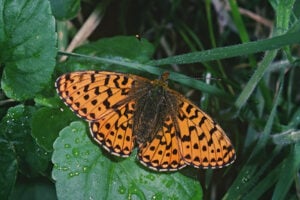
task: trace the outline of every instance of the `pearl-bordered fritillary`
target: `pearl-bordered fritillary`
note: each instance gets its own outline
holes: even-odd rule
[[[131,153],[134,147],[138,145],[138,158],[142,164],[156,171],[172,171],[180,169],[188,165],[204,168],[220,168],[228,165],[234,162],[235,158],[235,151],[229,139],[221,127],[209,116],[182,95],[168,88],[167,83],[169,72],[164,72],[160,78],[152,81],[142,77],[135,75],[104,71],[84,71],[80,72],[74,72],[62,75],[56,81],[56,89],[61,99],[80,117],[89,122],[90,130],[92,137],[103,147],[112,154],[117,156],[128,157]]]

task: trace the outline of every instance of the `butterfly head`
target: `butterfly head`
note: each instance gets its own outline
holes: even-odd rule
[[[152,81],[152,84],[158,86],[167,87],[168,85],[168,78],[170,74],[168,71],[164,72],[159,78],[160,79],[156,79]]]
[[[160,76],[160,80],[166,82],[168,80],[170,73],[171,72],[166,71]]]

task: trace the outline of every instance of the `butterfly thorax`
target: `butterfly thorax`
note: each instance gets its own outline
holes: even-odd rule
[[[167,83],[159,79],[153,81],[147,86],[148,88],[143,94],[139,96],[138,100],[136,101],[133,122],[133,133],[136,137],[136,142],[139,144],[143,144],[151,141],[162,127],[166,117],[169,112],[170,112],[166,96],[167,94],[165,88]]]

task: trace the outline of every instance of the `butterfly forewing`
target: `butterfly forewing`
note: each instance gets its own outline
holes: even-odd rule
[[[57,79],[56,83],[56,87],[58,92],[60,96],[67,105],[79,116],[85,119],[90,121],[100,119],[105,113],[109,112],[114,106],[116,104],[127,97],[131,87],[132,87],[134,80],[125,75],[109,72],[86,71],[84,72],[75,72],[63,75]]]

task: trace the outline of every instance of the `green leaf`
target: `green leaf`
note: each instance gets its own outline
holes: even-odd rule
[[[272,141],[275,143],[273,144],[281,145],[285,145],[289,144],[296,143],[296,144],[300,142],[300,130],[288,129],[290,130],[285,131],[281,133],[275,134],[272,137]]]
[[[13,107],[9,109],[6,116],[2,119],[0,124],[1,136],[0,140],[5,140],[9,142],[11,146],[14,150],[18,158],[18,166],[20,171],[28,176],[35,176],[39,173],[44,172],[48,168],[50,157],[49,159],[49,154],[37,145],[31,135],[31,129],[30,127],[32,115],[35,111],[35,107],[26,107],[22,105],[18,105],[20,106]]]
[[[95,53],[92,55],[99,56],[106,56],[110,57],[112,56],[117,57],[121,57],[137,61],[142,63],[148,61],[152,56],[154,52],[154,46],[146,40],[144,39],[138,40],[136,37],[132,36],[118,36],[114,37],[101,39],[95,42],[85,45],[78,49],[78,52],[90,55],[90,54]]]
[[[247,83],[243,90],[238,97],[235,102],[235,107],[239,110],[247,101],[252,94],[254,90],[270,65],[270,64],[273,60],[275,57],[277,53],[277,50],[271,50],[273,51],[268,51],[258,67]]]
[[[19,200],[42,200],[40,199],[47,200],[53,200],[57,199],[56,193],[55,189],[54,184],[47,180],[37,179],[32,180],[30,179],[26,179],[22,181],[24,182],[18,182],[15,187],[13,193],[10,198],[12,200],[16,199]]]
[[[130,199],[134,198],[141,199],[202,199],[202,191],[198,182],[179,173],[158,173],[146,169],[136,162],[134,156],[126,159],[118,159],[114,161],[117,157],[113,156],[109,156],[106,152],[102,153],[98,146],[92,143],[86,132],[86,126],[81,122],[73,122],[71,125],[62,130],[59,137],[54,144],[54,151],[52,159],[54,166],[52,174],[53,178],[56,182],[57,195],[59,199]]]
[[[50,6],[48,1],[33,0],[23,1],[0,0],[0,12],[2,13],[0,16],[0,47],[3,51],[0,52],[0,58],[5,67],[3,73],[1,83],[3,90],[8,97],[19,100],[23,100],[34,97],[36,93],[42,90],[50,80],[55,65],[56,47],[56,41],[55,24],[54,19],[51,14]]]
[[[1,151],[0,158],[0,164],[1,162],[0,169],[0,183],[1,187],[0,192],[0,199],[7,199],[12,190],[16,180],[18,167],[17,165],[17,161],[16,154],[13,149],[11,145],[7,142],[0,139],[0,153]]]
[[[59,131],[66,126],[72,121],[78,118],[73,114],[68,108],[61,110],[50,108],[46,108],[44,107],[35,112],[32,119],[32,135],[36,140],[39,145],[43,147],[46,151],[51,152],[53,149],[53,144],[55,140],[58,136]]]
[[[128,62],[133,62],[139,64],[136,62],[143,63],[150,59],[154,52],[154,46],[145,39],[139,40],[133,36],[115,36],[117,37],[107,38],[101,39],[95,42],[79,47],[76,52],[83,55],[81,56],[71,56],[65,64],[67,66],[67,70],[63,71],[70,71],[87,70],[85,69],[112,70],[112,65],[114,63],[109,64],[108,62],[103,62],[99,67],[99,61],[101,60],[91,58],[88,56],[83,56],[85,55],[93,55],[94,58],[100,57],[118,61],[126,60]],[[113,67],[115,70],[119,70],[121,72],[128,72],[128,68],[120,65],[118,62]]]
[[[43,106],[53,108],[59,108],[59,105],[60,107],[62,101],[57,96],[53,97],[47,97],[47,98],[44,96],[37,96],[34,100],[37,106]]]
[[[290,190],[292,183],[297,176],[300,166],[300,143],[296,143],[291,149],[292,150],[288,157],[283,161],[283,164],[281,169],[278,175],[279,176],[279,180],[276,185],[274,191],[272,199],[276,200],[285,199],[289,190]]]
[[[146,64],[153,65],[157,65],[180,64],[188,64],[192,63],[205,62],[233,57],[241,56],[265,51],[270,50],[278,49],[288,45],[291,45],[300,42],[299,34],[299,30],[296,32],[289,32],[283,35],[279,36],[252,42],[241,44],[224,47],[215,48],[203,51],[188,53],[175,56],[171,56],[169,57],[156,60],[152,60]]]
[[[71,19],[75,17],[79,11],[80,9],[80,0],[63,0],[65,1],[57,0],[50,0],[52,11],[56,19],[63,20]]]
[[[279,81],[279,89],[276,97],[274,101],[272,110],[263,131],[255,147],[251,149],[251,153],[248,157],[247,163],[241,168],[239,173],[237,177],[228,191],[224,199],[232,199],[238,196],[242,196],[248,194],[251,188],[259,184],[265,185],[266,180],[263,180],[263,183],[258,183],[259,179],[265,171],[270,165],[272,160],[277,156],[280,151],[280,146],[275,146],[273,152],[267,155],[262,153],[265,149],[268,140],[272,129],[272,126],[276,117],[279,102],[282,96],[284,77],[284,72],[282,69],[278,83]],[[260,191],[265,191],[269,188],[265,187],[260,189],[259,193],[263,193]],[[263,162],[261,165],[257,163]],[[277,166],[272,166],[273,169]]]

